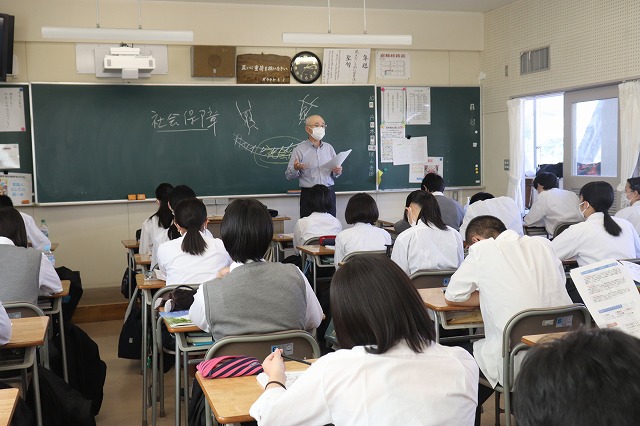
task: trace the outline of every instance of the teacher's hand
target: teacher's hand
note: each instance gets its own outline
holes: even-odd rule
[[[278,381],[284,384],[286,382],[285,367],[283,359],[281,355],[282,349],[277,349],[266,357],[262,365],[265,373],[269,376],[269,381]]]
[[[307,168],[307,165],[304,163],[300,163],[296,158],[294,161],[294,169],[297,170],[303,170]]]
[[[334,168],[333,167],[332,171],[334,174],[339,175],[342,173],[342,166],[338,166]]]

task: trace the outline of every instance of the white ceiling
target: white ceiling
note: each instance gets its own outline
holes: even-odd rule
[[[410,10],[433,11],[466,12],[478,12],[482,13],[490,11],[515,2],[520,0],[335,0],[330,1],[331,7],[362,8],[366,1],[366,9],[387,9]],[[327,7],[328,1],[323,0],[211,0],[172,0],[174,1],[212,3],[243,4],[309,7]],[[167,1],[165,0],[146,0],[149,1]]]

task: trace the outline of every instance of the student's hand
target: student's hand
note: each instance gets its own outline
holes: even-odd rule
[[[222,268],[218,273],[216,277],[217,278],[222,278],[227,275],[230,271],[230,267],[227,266],[227,267]]]
[[[269,381],[278,381],[284,384],[286,382],[285,367],[283,359],[281,355],[282,351],[281,349],[277,349],[266,357],[262,365],[265,373],[269,376]]]
[[[297,170],[303,170],[307,168],[307,165],[304,163],[299,162],[296,158],[294,161],[294,169]]]
[[[338,166],[334,168],[333,167],[332,172],[336,175],[340,175],[342,172],[342,166]]]

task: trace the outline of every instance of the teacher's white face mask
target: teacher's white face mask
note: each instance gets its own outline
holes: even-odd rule
[[[312,130],[312,134],[313,138],[319,141],[320,141],[324,138],[325,134],[325,128],[321,127],[314,127]]]

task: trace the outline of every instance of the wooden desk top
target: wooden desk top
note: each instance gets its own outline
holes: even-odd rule
[[[393,228],[396,222],[392,222],[388,220],[378,219],[377,222],[378,226],[383,227],[391,227]]]
[[[293,240],[293,234],[274,234],[271,241],[283,243],[284,242],[292,242]]]
[[[222,223],[221,222],[224,216],[220,215],[215,215],[213,216],[209,216],[208,219],[209,223],[216,224]],[[280,216],[272,218],[273,221],[284,221],[291,220],[291,218],[289,217],[283,216]]]
[[[306,254],[314,256],[333,255],[335,252],[335,250],[324,246],[316,245],[303,245],[296,248]]]
[[[15,407],[18,399],[19,391],[17,388],[11,388],[7,389],[0,389],[0,426],[7,426],[9,425],[14,412]]]
[[[49,296],[49,298],[57,298],[64,297],[68,295],[69,295],[70,289],[70,280],[61,280],[62,285],[63,289],[62,292],[56,293]]]
[[[452,306],[447,304],[444,295],[443,288],[433,288],[417,289],[422,299],[425,306],[432,310],[437,311],[465,311],[476,310],[480,308],[457,306]]]
[[[145,276],[142,274],[136,274],[136,284],[138,288],[143,290],[150,289],[158,289],[162,288],[166,286],[166,281],[164,280],[157,279],[145,280]]]
[[[263,392],[263,388],[258,382],[255,376],[249,376],[230,378],[207,379],[202,377],[198,371],[196,377],[205,394],[218,422],[224,424],[251,421],[255,420],[249,416],[249,410],[251,406]],[[285,362],[287,371],[303,371],[307,369],[308,365],[293,361]]]
[[[562,338],[569,332],[555,332],[557,333],[552,333],[533,335],[526,335],[521,338],[521,342],[529,346],[534,346],[541,342],[551,341]]]
[[[135,254],[134,256],[134,260],[136,264],[143,265],[150,265],[151,263],[151,259],[149,254]]]
[[[1,349],[19,348],[35,346],[38,346],[43,344],[49,320],[48,316],[39,317],[17,318],[11,320],[12,326],[12,333],[10,341],[6,345],[0,346]]]
[[[121,240],[122,243],[124,247],[128,249],[132,249],[139,248],[139,241],[138,241],[134,239],[130,239],[132,240]]]

